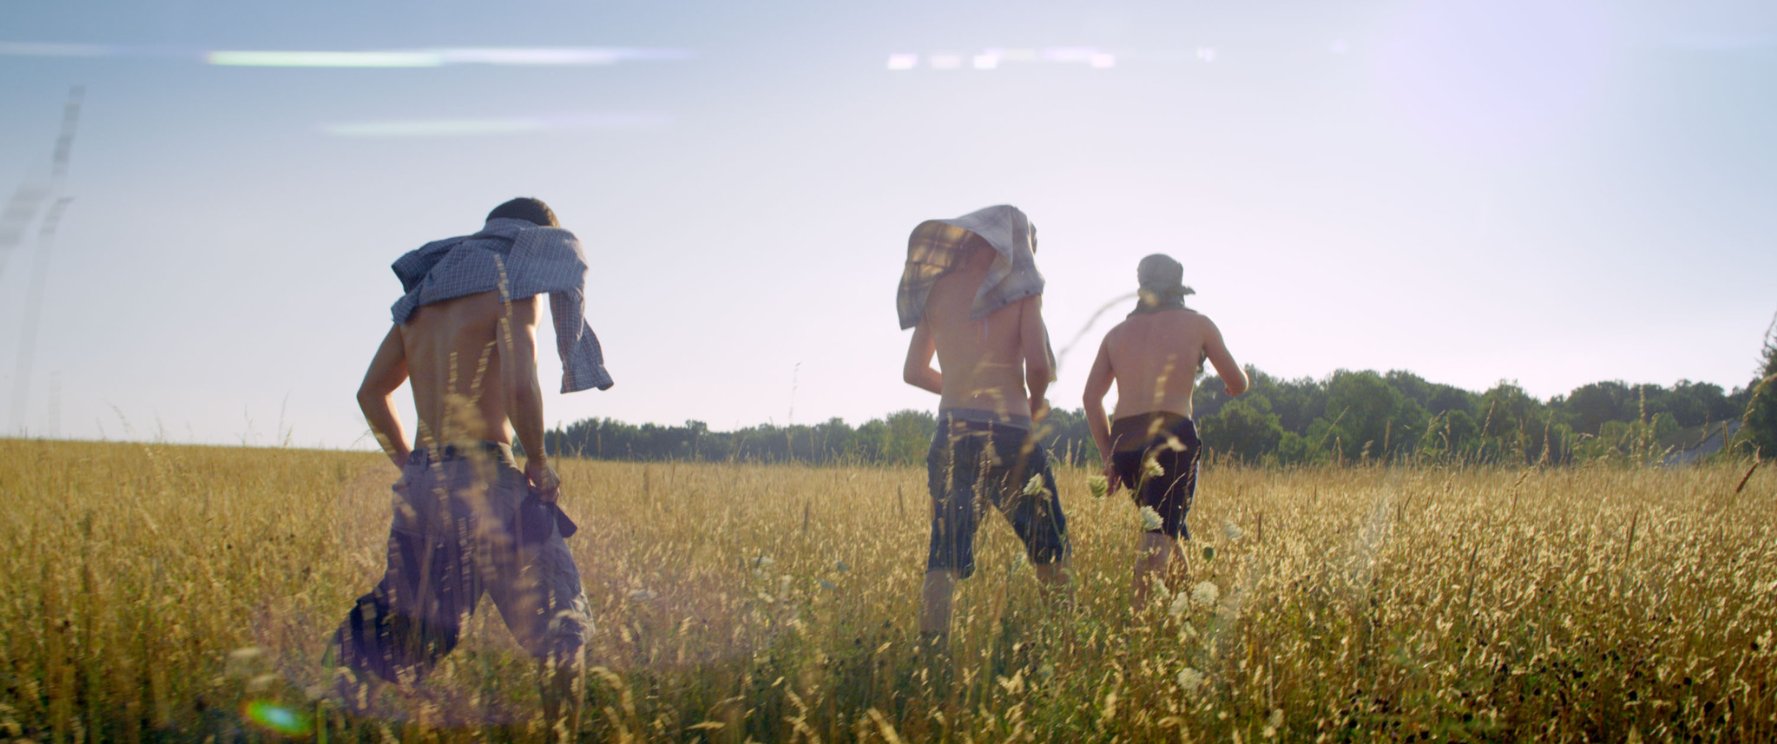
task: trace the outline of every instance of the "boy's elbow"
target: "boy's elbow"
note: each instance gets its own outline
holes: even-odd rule
[[[1249,389],[1249,382],[1242,376],[1242,378],[1230,380],[1226,382],[1226,388],[1227,392],[1230,397],[1237,397],[1241,395]]]

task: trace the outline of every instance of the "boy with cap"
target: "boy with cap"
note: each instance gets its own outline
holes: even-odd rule
[[[1138,609],[1146,603],[1151,583],[1169,562],[1175,541],[1191,538],[1185,520],[1194,497],[1201,444],[1192,419],[1195,382],[1205,358],[1214,365],[1230,397],[1242,394],[1249,385],[1245,374],[1225,346],[1219,329],[1208,317],[1185,307],[1182,298],[1195,292],[1182,284],[1183,265],[1168,256],[1154,253],[1138,263],[1139,301],[1133,313],[1106,334],[1086,382],[1083,402],[1088,425],[1104,461],[1104,472],[1111,494],[1126,485],[1144,517],[1134,576],[1132,606]],[[1106,417],[1103,400],[1114,380],[1118,391],[1115,422]]]

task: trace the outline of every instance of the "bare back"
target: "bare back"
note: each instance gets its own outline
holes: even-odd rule
[[[970,260],[936,281],[927,300],[924,322],[929,325],[943,379],[940,408],[966,408],[990,411],[1006,416],[1025,417],[1032,416],[1024,372],[1023,317],[1030,300],[1008,305],[979,320],[970,319],[974,299],[991,265],[992,251],[982,250],[972,255]]]
[[[485,292],[422,306],[401,329],[401,337],[419,421],[418,441],[422,446],[467,441],[511,442],[507,403],[510,398],[509,386],[523,381],[508,380],[502,357],[512,346],[502,342],[502,320],[516,327],[505,332],[534,326],[540,297],[512,301],[510,318],[497,292]]]
[[[1122,418],[1152,412],[1167,412],[1190,418],[1196,377],[1205,358],[1215,362],[1219,372],[1228,373],[1227,366],[1239,371],[1223,344],[1220,332],[1210,319],[1188,308],[1134,315],[1111,330],[1105,338],[1102,354],[1108,356],[1111,372],[1115,379],[1118,397],[1114,418]]]

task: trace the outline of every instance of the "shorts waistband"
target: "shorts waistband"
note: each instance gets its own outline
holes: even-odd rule
[[[1032,428],[1032,417],[1012,414],[1005,414],[988,410],[968,408],[948,408],[938,410],[938,421],[940,425],[952,423],[1013,428],[1028,430]]]
[[[446,445],[440,449],[421,447],[413,450],[408,461],[408,465],[425,465],[484,457],[512,464],[514,460],[510,444],[485,440],[471,444],[463,445]]]
[[[1117,418],[1111,424],[1111,437],[1115,451],[1131,451],[1144,449],[1155,439],[1162,435],[1195,437],[1195,424],[1191,418],[1167,411],[1154,411]]]

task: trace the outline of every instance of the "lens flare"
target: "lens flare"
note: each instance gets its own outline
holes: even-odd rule
[[[305,736],[313,732],[312,722],[308,716],[291,708],[267,701],[257,700],[247,703],[242,713],[246,720],[262,728],[288,736]]]

